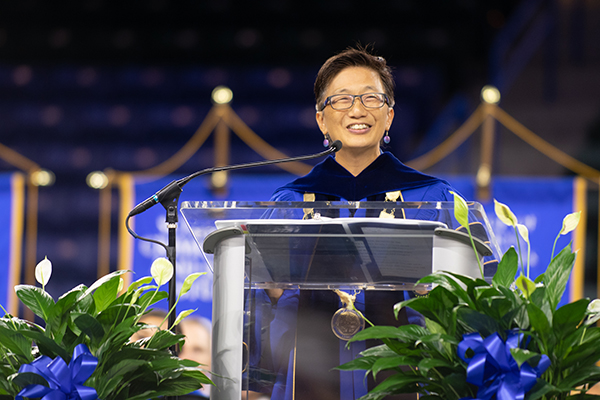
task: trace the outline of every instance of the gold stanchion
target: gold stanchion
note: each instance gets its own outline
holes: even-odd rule
[[[121,200],[119,210],[119,221],[123,221],[118,226],[118,239],[119,245],[118,266],[118,270],[128,270],[132,269],[133,253],[133,238],[127,230],[124,222],[130,210],[134,207],[135,191],[133,178],[131,174],[119,174],[116,178],[117,183],[121,196]],[[122,275],[124,282],[124,287],[129,287],[131,279],[131,273]],[[135,222],[132,218],[130,221],[130,227],[135,230]]]
[[[573,200],[573,208],[574,212],[581,211],[580,221],[573,234],[573,250],[578,252],[573,269],[571,283],[571,295],[570,302],[584,298],[585,261],[585,235],[587,227],[587,180],[581,177],[575,177],[573,184],[573,189],[574,193]]]
[[[35,285],[35,268],[37,257],[37,230],[38,216],[37,212],[38,208],[38,187],[31,182],[31,176],[29,176],[27,180],[26,221],[26,227],[25,234],[26,238],[25,243],[25,283],[31,285]],[[35,316],[32,311],[26,308],[24,318],[33,321]]]
[[[484,105],[484,110],[486,117],[482,126],[482,137],[480,155],[480,165],[478,169],[476,177],[477,191],[477,198],[482,201],[486,202],[490,200],[491,196],[491,188],[492,166],[495,135],[495,126],[496,122],[490,114],[490,109],[496,107],[496,105],[488,103]]]
[[[97,274],[99,278],[110,273],[110,240],[112,201],[112,185],[108,185],[100,190],[99,203],[99,214],[98,261]]]
[[[232,110],[227,105],[216,105],[220,119],[220,120],[215,129],[214,150],[214,163],[215,167],[221,167],[229,165],[230,156],[230,133],[228,120]],[[226,171],[219,171],[211,175],[211,188],[216,195],[220,196],[225,196],[228,191],[227,187],[228,181],[228,175]]]

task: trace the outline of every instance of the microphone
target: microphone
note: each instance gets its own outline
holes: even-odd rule
[[[327,150],[315,154],[272,160],[267,160],[249,163],[228,166],[208,168],[194,173],[178,180],[173,181],[158,191],[153,195],[140,203],[134,207],[127,217],[130,217],[139,214],[150,208],[156,204],[160,203],[167,208],[169,204],[179,197],[183,186],[196,177],[207,174],[222,171],[226,171],[263,166],[280,163],[307,160],[322,157],[339,151],[342,147],[342,142],[336,139]]]

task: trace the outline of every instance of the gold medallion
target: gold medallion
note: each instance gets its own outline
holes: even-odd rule
[[[364,329],[365,325],[364,317],[354,307],[354,302],[356,298],[357,292],[352,295],[337,289],[333,290],[339,297],[344,306],[345,307],[336,311],[333,316],[331,322],[332,332],[340,339],[348,341],[358,332]]]
[[[341,308],[332,316],[331,325],[333,333],[340,339],[348,341],[358,332],[364,329],[365,325],[364,319],[356,310],[345,308]]]

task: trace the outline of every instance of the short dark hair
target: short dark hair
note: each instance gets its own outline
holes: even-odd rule
[[[383,57],[373,55],[370,51],[368,47],[357,46],[356,48],[350,47],[338,54],[331,57],[323,64],[318,73],[314,86],[315,99],[318,106],[324,101],[324,94],[332,80],[344,69],[350,67],[366,67],[378,73],[382,82],[385,92],[389,99],[391,108],[394,104],[394,94],[395,82],[390,68]]]

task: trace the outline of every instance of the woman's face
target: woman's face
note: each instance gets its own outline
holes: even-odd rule
[[[376,151],[378,155],[380,141],[385,131],[390,128],[394,115],[393,109],[389,107],[387,103],[380,108],[366,108],[361,102],[359,98],[355,98],[353,106],[346,110],[334,110],[329,104],[321,111],[317,112],[316,117],[317,122],[323,134],[328,133],[333,141],[340,140],[343,144],[342,151],[347,150]],[[330,83],[325,92],[325,98],[337,94],[345,94],[360,95],[366,93],[385,93],[381,80],[377,72],[365,67],[349,67],[342,70]]]

